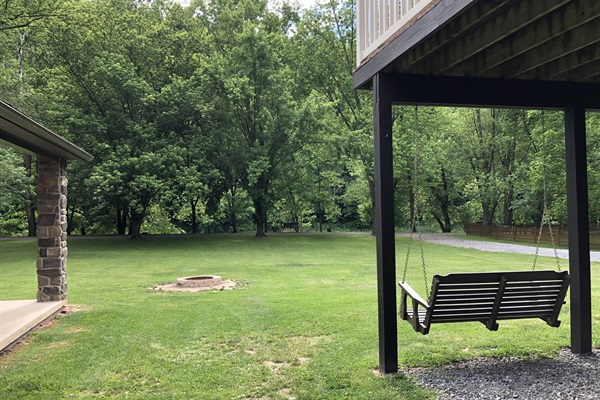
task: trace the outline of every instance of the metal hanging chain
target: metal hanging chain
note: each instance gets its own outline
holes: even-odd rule
[[[429,291],[424,253],[422,234],[418,220],[419,204],[420,199],[419,195],[418,166],[420,149],[419,144],[419,131],[418,106],[415,104],[415,119],[414,142],[413,174],[412,187],[414,198],[414,203],[413,212],[411,218],[411,225],[409,239],[402,281],[405,281],[409,262],[411,248],[414,232],[417,231],[419,240],[423,275],[426,298],[429,298]]]
[[[538,256],[539,254],[540,243],[544,225],[546,220],[548,220],[548,226],[558,271],[561,272],[560,260],[557,249],[551,222],[548,216],[548,202],[547,167],[546,159],[547,159],[546,147],[545,116],[544,110],[542,110],[541,119],[542,117],[542,167],[543,189],[543,209],[541,221],[536,244],[536,250],[533,262],[533,266],[532,269],[535,270]]]
[[[541,117],[542,121],[542,129],[541,127],[542,135],[542,141],[541,145],[542,155],[542,171],[543,193],[543,209],[537,238],[536,243],[536,249],[533,262],[532,270],[535,270],[539,253],[541,238],[546,217],[547,217],[547,196],[546,173],[546,165],[545,132],[545,117],[543,109],[542,111]]]
[[[402,281],[406,283],[406,278],[408,267],[411,249],[413,238],[414,231],[416,230],[416,218],[417,212],[413,206],[412,215],[410,216],[411,220],[410,231],[404,268],[403,270]],[[416,185],[415,184],[416,175],[418,158],[417,151],[418,153],[418,138],[415,131],[413,143],[415,147],[413,150],[413,178],[411,184],[411,188],[414,195]]]

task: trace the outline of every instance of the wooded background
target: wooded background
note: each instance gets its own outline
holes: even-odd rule
[[[354,1],[324,1],[307,11],[293,4],[251,0],[192,1],[187,8],[169,0],[0,0],[0,97],[94,155],[94,162],[69,164],[69,228],[71,234],[115,234],[224,232],[255,231],[257,236],[280,229],[282,222],[298,221],[304,230],[373,229],[373,191],[372,92],[353,90],[351,73],[355,67]],[[448,231],[462,229],[469,223],[539,225],[542,216],[544,175],[547,179],[549,218],[555,224],[567,222],[563,114],[550,111],[395,107],[394,112],[396,199],[396,225],[408,230],[417,190],[419,218],[424,229]],[[35,235],[35,160],[0,146],[0,236]],[[588,155],[591,222],[600,220],[600,159],[598,115],[588,115]],[[416,182],[414,170],[414,154],[418,154]]]

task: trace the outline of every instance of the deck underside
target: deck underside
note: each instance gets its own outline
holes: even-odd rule
[[[369,87],[373,75],[378,72],[419,75],[493,78],[569,82],[600,83],[600,2],[593,0],[458,0],[442,1],[426,14],[399,34],[392,38],[355,71],[355,87]]]

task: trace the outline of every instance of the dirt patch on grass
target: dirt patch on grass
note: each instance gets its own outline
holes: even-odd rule
[[[291,393],[291,389],[289,388],[284,388],[282,389],[281,389],[276,393],[280,396],[288,400],[296,400],[296,397],[292,396]]]
[[[302,365],[307,364],[310,360],[310,358],[308,357],[298,357],[298,360],[301,366]]]
[[[54,349],[66,347],[70,345],[71,344],[70,341],[57,341],[59,342],[54,342],[45,347],[47,349]]]
[[[75,304],[67,304],[61,311],[59,315],[67,315],[74,312],[85,311],[89,311],[90,308],[88,306]]]
[[[323,341],[327,336],[292,336],[287,339],[290,345],[290,346],[303,348],[312,347],[316,346],[319,342]]]
[[[302,366],[307,364],[310,362],[311,358],[320,344],[328,340],[328,336],[294,336],[286,338],[288,347],[287,351],[289,356],[295,358],[294,365],[298,365]]]
[[[59,323],[58,322],[56,319],[51,319],[53,320],[46,321],[42,323],[36,328],[31,332],[45,330],[55,326]]]
[[[291,365],[290,364],[285,362],[266,361],[262,364],[269,368],[273,374],[277,375],[277,376],[281,374],[282,369],[287,368]]]
[[[26,338],[21,341],[7,349],[3,350],[0,354],[0,368],[4,369],[8,367],[14,357],[19,351],[23,349],[29,345],[29,340]]]

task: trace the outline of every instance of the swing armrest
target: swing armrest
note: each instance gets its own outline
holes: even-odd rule
[[[428,312],[430,307],[408,284],[408,283],[401,281],[399,285],[401,289],[401,304],[400,315],[402,319],[408,321],[413,327],[414,331],[426,334],[430,328],[421,322],[419,315],[419,308],[422,308]],[[411,303],[412,309],[409,313],[408,297],[411,297]]]
[[[418,308],[414,306],[415,301],[417,303],[422,307],[429,310],[429,306],[427,302],[421,298],[421,296],[407,283],[402,281],[398,283],[402,290],[402,295],[407,294],[413,300],[413,308]]]

